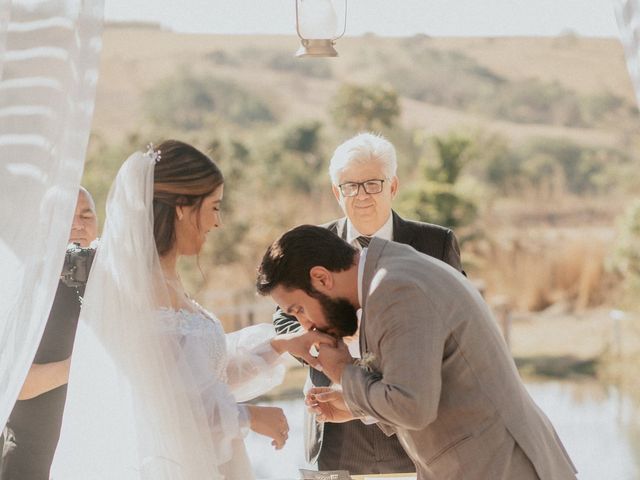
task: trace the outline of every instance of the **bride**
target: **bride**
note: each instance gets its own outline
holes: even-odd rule
[[[283,381],[282,353],[289,352],[316,366],[317,360],[308,353],[313,345],[335,341],[317,331],[276,337],[271,324],[259,324],[225,336],[219,321],[186,294],[176,268],[178,256],[199,254],[209,232],[221,226],[220,208],[224,186],[222,172],[205,154],[182,142],[170,140],[144,154],[135,152],[122,166],[109,193],[105,227],[86,290],[74,351],[61,440],[53,467],[53,479],[158,480],[248,480],[254,478],[242,438],[248,428],[271,438],[276,450],[284,446],[289,430],[282,409],[238,404],[260,394]]]

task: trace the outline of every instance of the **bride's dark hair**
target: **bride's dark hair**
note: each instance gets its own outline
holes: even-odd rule
[[[221,171],[209,157],[190,145],[176,140],[166,140],[156,148],[161,152],[161,160],[156,163],[154,171],[154,193],[153,202],[154,224],[154,236],[158,254],[162,256],[171,250],[175,242],[175,230],[176,206],[194,206],[199,210],[205,197],[214,192],[224,181]]]

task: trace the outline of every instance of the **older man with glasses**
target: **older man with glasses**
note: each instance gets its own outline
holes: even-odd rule
[[[346,216],[323,226],[358,248],[365,249],[373,236],[410,245],[417,250],[447,263],[457,270],[462,271],[459,249],[456,237],[450,229],[436,225],[404,219],[392,210],[392,202],[398,191],[397,163],[395,149],[391,143],[384,138],[370,133],[362,133],[341,144],[335,151],[330,163],[330,172],[333,193]],[[415,467],[394,435],[388,438],[373,422],[366,424],[359,420],[342,423],[318,424],[310,413],[305,426],[305,455],[310,463],[318,462],[319,470],[347,470],[352,474],[370,474],[415,472]],[[301,327],[295,317],[286,315],[279,309],[274,315],[274,324],[279,334],[295,331]],[[315,386],[327,386],[332,383],[321,371],[311,369],[305,389]],[[348,344],[351,354],[355,359],[360,356],[357,334]]]

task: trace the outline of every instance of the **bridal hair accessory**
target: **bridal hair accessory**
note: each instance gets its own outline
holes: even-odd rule
[[[161,151],[158,149],[154,148],[154,147],[153,143],[149,143],[147,146],[147,151],[143,154],[152,160],[156,163],[158,163],[161,159]]]

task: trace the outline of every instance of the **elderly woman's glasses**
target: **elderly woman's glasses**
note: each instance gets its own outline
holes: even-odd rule
[[[367,194],[377,194],[381,192],[383,188],[383,184],[385,180],[381,179],[373,179],[362,182],[348,182],[338,185],[338,186],[343,197],[353,197],[358,195],[361,186]]]

